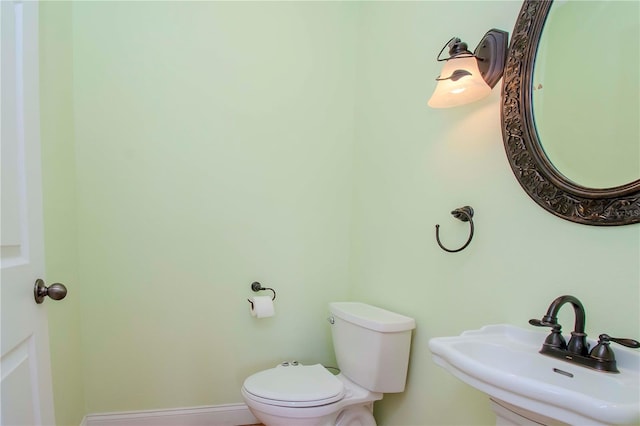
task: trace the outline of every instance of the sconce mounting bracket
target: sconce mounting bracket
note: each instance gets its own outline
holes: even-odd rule
[[[486,83],[493,89],[503,74],[508,48],[508,32],[497,29],[492,29],[487,32],[474,51],[474,55],[478,60],[478,67]]]

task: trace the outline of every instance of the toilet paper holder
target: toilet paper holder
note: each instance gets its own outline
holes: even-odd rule
[[[256,292],[264,290],[269,290],[273,293],[272,300],[275,300],[276,297],[276,293],[274,289],[262,287],[260,283],[256,281],[251,284],[251,291]],[[251,305],[253,309],[253,302],[249,299],[247,299]]]

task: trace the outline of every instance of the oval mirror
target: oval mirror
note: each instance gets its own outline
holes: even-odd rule
[[[638,82],[639,2],[607,2],[559,1],[552,7],[553,1],[528,1],[524,2],[514,29],[504,73],[502,119],[504,144],[511,167],[520,184],[534,201],[550,212],[566,220],[591,225],[622,225],[640,222],[640,158]],[[610,21],[611,10],[605,12],[600,8],[617,6],[635,10],[620,10],[626,17]],[[614,30],[622,31],[617,36],[609,37]]]

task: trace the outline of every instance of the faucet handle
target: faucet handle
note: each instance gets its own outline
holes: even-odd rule
[[[539,327],[551,327],[552,331],[547,337],[543,345],[545,347],[559,349],[563,350],[567,348],[566,342],[564,338],[561,334],[561,325],[556,322],[544,321],[546,320],[530,319],[529,324]]]
[[[605,334],[601,334],[599,337],[598,343],[590,352],[589,356],[598,360],[613,363],[615,368],[615,355],[609,346],[611,341],[631,348],[640,348],[640,342],[627,338],[615,338]]]
[[[553,331],[560,331],[561,329],[561,325],[556,322],[551,322],[543,320],[535,319],[529,319],[529,324],[534,326],[541,327],[549,327],[553,328]]]
[[[598,343],[606,343],[611,341],[630,348],[640,348],[640,342],[633,339],[627,338],[618,338],[612,337],[606,334],[600,334]]]

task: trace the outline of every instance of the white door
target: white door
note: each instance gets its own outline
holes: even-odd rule
[[[0,363],[1,387],[0,424],[4,426],[54,424],[54,419],[47,323],[44,305],[35,304],[33,289],[36,279],[44,278],[43,239],[39,126],[38,41],[38,4],[34,1],[1,0],[0,4],[1,58],[0,76],[1,190],[1,255],[0,310],[1,332]]]

